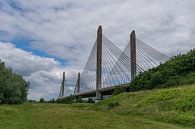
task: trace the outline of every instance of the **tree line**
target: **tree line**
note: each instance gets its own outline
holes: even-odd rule
[[[10,68],[6,68],[5,64],[0,59],[0,104],[18,104],[26,102],[27,100],[28,88],[29,90],[30,83],[24,80],[22,76],[15,73]]]

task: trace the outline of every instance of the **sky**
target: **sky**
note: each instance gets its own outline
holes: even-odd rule
[[[5,62],[6,66],[12,68],[14,72],[22,75],[25,79],[31,83],[28,99],[38,99],[42,97],[46,99],[56,98],[58,97],[62,78],[62,72],[66,71],[66,78],[74,80],[76,77],[78,72],[81,72],[85,65],[90,52],[96,39],[96,32],[99,25],[102,25],[103,29],[103,34],[118,46],[121,50],[124,49],[129,40],[129,35],[132,30],[136,31],[137,38],[169,56],[175,55],[179,53],[183,53],[195,48],[195,1],[193,0],[136,0],[79,0],[0,0],[0,59]],[[74,87],[68,87],[65,94],[71,93]]]

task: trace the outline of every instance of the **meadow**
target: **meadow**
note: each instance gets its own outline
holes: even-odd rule
[[[34,104],[12,105],[0,105],[0,129],[186,129],[195,128],[195,85],[189,85],[187,86],[182,86],[174,88],[160,89],[141,91],[129,93],[123,93],[106,100],[100,102],[95,104],[46,104]]]

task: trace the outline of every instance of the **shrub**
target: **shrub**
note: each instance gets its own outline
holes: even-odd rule
[[[76,98],[73,96],[72,95],[65,97],[66,98],[59,99],[55,102],[59,103],[72,104]]]
[[[113,96],[117,95],[126,91],[126,88],[124,87],[117,87],[112,94]]]
[[[190,84],[195,83],[195,59],[195,50],[192,50],[186,54],[180,55],[173,57],[168,61],[166,63],[162,64],[155,68],[149,70],[145,72],[140,74],[135,80],[130,83],[130,91],[134,91],[141,90],[157,88],[162,87],[167,87],[181,85],[186,84]]]

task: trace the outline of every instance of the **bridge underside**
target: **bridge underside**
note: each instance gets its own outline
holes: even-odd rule
[[[102,88],[98,90],[101,94],[102,96],[107,95],[112,95],[112,94],[117,87],[119,88],[120,86],[120,88],[127,87],[129,86],[129,82],[128,84],[124,84],[119,86],[114,86],[110,87]],[[73,94],[73,96],[77,97],[81,96],[79,97],[85,98],[92,97],[96,97],[96,90],[92,90],[88,91],[80,93]]]

